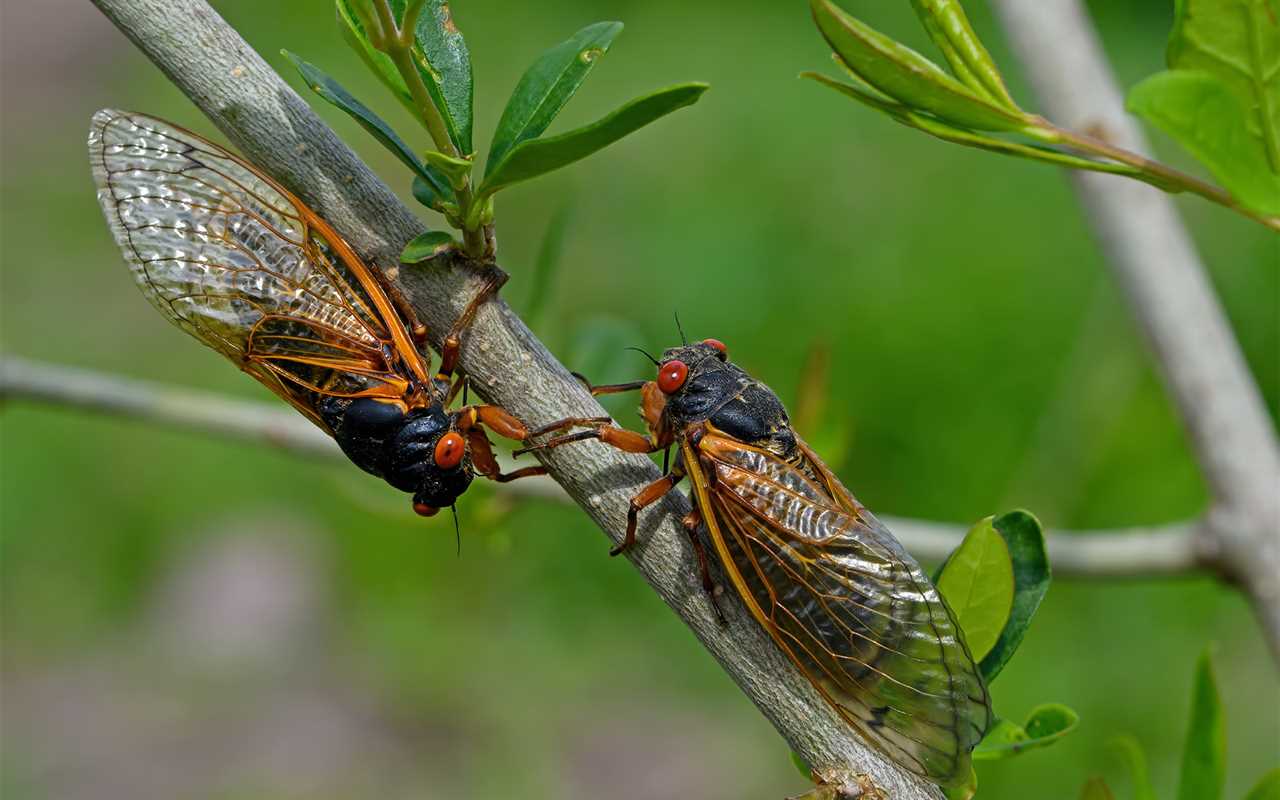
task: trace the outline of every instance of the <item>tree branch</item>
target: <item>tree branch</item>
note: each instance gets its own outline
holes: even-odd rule
[[[1071,177],[1090,224],[1154,352],[1213,496],[1212,508],[1196,531],[1196,549],[1247,591],[1277,660],[1280,655],[1280,450],[1272,422],[1193,245],[1168,196],[1152,187],[1101,174],[1073,172]],[[1068,128],[1088,131],[1125,149],[1144,154],[1150,150],[1136,122],[1124,112],[1124,101],[1081,0],[994,0],[994,4],[1049,116]]]
[[[398,271],[397,257],[405,243],[425,228],[248,45],[203,0],[94,0],[95,4],[229,137],[242,153],[305,200],[371,262],[396,275],[437,344],[476,289],[473,274],[452,264],[436,264]],[[895,800],[931,800],[942,797],[937,787],[905,772],[872,749],[831,709],[738,602],[728,604],[729,625],[719,626],[700,589],[692,554],[677,519],[688,509],[687,499],[673,492],[642,520],[641,544],[628,556],[645,579],[681,618],[791,745],[817,772],[843,782],[852,773],[866,773]],[[567,416],[596,416],[605,412],[501,300],[485,304],[463,341],[461,365],[480,394],[534,425]],[[614,542],[621,540],[629,496],[659,474],[653,463],[641,456],[629,456],[594,442],[542,455],[553,477]]]
[[[280,405],[231,400],[216,394],[175,388],[82,369],[47,364],[14,357],[0,359],[0,399],[36,401],[131,417],[271,446],[306,456],[322,455],[342,462],[346,460],[334,441],[289,408]],[[1216,567],[1194,549],[1198,530],[1204,523],[1199,521],[1149,528],[1051,532],[1046,537],[1055,576],[1087,579],[1176,575]],[[966,532],[964,525],[882,516],[906,548],[921,560],[939,562],[954,550]],[[527,480],[497,485],[498,491],[568,503],[570,497],[551,481]]]

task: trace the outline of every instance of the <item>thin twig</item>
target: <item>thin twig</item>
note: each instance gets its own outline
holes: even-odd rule
[[[88,370],[7,357],[0,361],[0,399],[39,402],[119,415],[275,447],[306,456],[322,455],[339,461],[345,458],[330,437],[284,405],[232,400],[216,394],[177,388]],[[1059,531],[1048,534],[1048,545],[1055,576],[1088,578],[1141,577],[1185,574],[1202,568],[1194,548],[1195,533],[1201,522],[1191,522],[1157,527],[1090,531]],[[924,561],[940,562],[958,545],[966,530],[963,525],[894,517],[882,517],[897,537],[916,557]],[[526,480],[497,485],[497,491],[563,502],[571,499],[552,481]]]
[[[1212,508],[1195,532],[1197,552],[1247,591],[1277,660],[1280,654],[1280,444],[1261,397],[1193,245],[1168,196],[1150,187],[1105,175],[1075,172],[1071,178],[1106,257],[1151,345],[1213,496]],[[1081,0],[995,0],[995,6],[1048,114],[1068,128],[1096,132],[1097,138],[1137,154],[1150,150],[1140,130],[1124,110],[1123,99]]]
[[[449,262],[398,271],[398,256],[405,244],[425,227],[204,0],[95,0],[95,4],[218,126],[245,155],[309,203],[373,263],[395,274],[437,344],[479,286],[473,271]],[[727,604],[728,625],[720,625],[700,589],[694,558],[678,519],[690,508],[686,499],[673,493],[642,519],[641,545],[627,555],[644,578],[682,619],[803,759],[821,774],[837,778],[864,772],[894,800],[933,800],[942,796],[936,786],[904,771],[857,736],[737,602]],[[598,416],[605,412],[500,299],[483,305],[463,340],[461,365],[479,394],[534,425],[568,416]],[[660,475],[654,464],[643,456],[627,455],[595,442],[540,455],[553,477],[615,543],[622,539],[630,496]]]

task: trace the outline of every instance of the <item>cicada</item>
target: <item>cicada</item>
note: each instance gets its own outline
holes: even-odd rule
[[[534,431],[531,436],[556,435],[526,450],[552,448],[592,438],[631,453],[655,453],[675,446],[677,453],[666,474],[640,491],[630,502],[625,538],[614,554],[634,544],[638,513],[689,477],[693,510],[683,521],[701,566],[702,583],[715,603],[714,583],[708,565],[710,553],[752,616],[843,719],[905,769],[943,785],[968,778],[971,751],[992,723],[989,695],[951,610],[924,572],[887,529],[853,495],[791,427],[786,410],[773,391],[730,361],[726,346],[715,338],[666,350],[657,360],[657,380],[593,387],[595,395],[639,389],[647,435],[621,429],[605,418],[567,418]]]
[[[186,130],[142,114],[103,109],[93,116],[89,137],[90,160],[102,210],[143,294],[172,323],[218,352],[290,404],[337,441],[352,463],[412,496],[414,511],[427,517],[454,503],[478,474],[501,482],[546,472],[540,465],[502,474],[484,429],[521,441],[528,431],[519,420],[494,405],[468,405],[448,411],[464,383],[453,378],[462,334],[483,301],[498,291],[506,275],[488,266],[483,286],[444,338],[439,369],[432,375],[424,347],[427,333],[401,295],[378,269],[367,266],[333,228],[275,181],[229,151]]]

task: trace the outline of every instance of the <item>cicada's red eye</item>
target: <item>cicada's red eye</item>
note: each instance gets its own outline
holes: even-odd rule
[[[416,513],[425,517],[430,517],[435,515],[440,510],[437,508],[420,502],[418,503],[414,503],[413,508]]]
[[[465,451],[465,444],[461,435],[452,431],[443,435],[437,443],[434,453],[435,464],[441,469],[451,469],[457,466],[461,461]]]
[[[722,341],[713,338],[703,339],[702,344],[712,347],[720,353],[722,359],[727,357],[727,347]]]
[[[666,394],[672,394],[682,387],[688,375],[688,366],[680,360],[672,360],[660,365],[657,382],[659,389]]]

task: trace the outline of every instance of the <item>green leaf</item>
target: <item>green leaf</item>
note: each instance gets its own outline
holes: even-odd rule
[[[492,194],[510,185],[542,175],[586,157],[646,125],[680,108],[693,104],[709,86],[704,83],[689,83],[666,88],[631,101],[598,121],[556,136],[525,141],[512,149],[504,160],[481,184],[479,195]]]
[[[912,0],[912,4],[930,36],[942,52],[957,77],[967,86],[984,97],[1011,110],[1018,111],[1018,107],[1009,94],[997,67],[970,24],[959,0]]]
[[[352,117],[381,144],[395,155],[432,189],[438,196],[451,196],[447,189],[448,183],[423,164],[403,140],[391,129],[389,125],[323,71],[289,51],[283,50],[283,54],[293,63],[308,86],[320,96]]]
[[[949,800],[970,800],[976,795],[977,785],[977,775],[972,765],[970,765],[968,777],[961,783],[948,786],[944,786],[940,787],[943,791],[945,797]]]
[[[1243,800],[1280,800],[1280,768],[1276,768],[1264,774]]]
[[[810,768],[799,754],[792,750],[790,753],[790,758],[792,763],[804,778],[806,780],[812,780],[813,774]]]
[[[1245,205],[1266,214],[1280,214],[1280,174],[1271,171],[1260,141],[1250,136],[1247,130],[1245,109],[1224,83],[1212,74],[1203,71],[1175,70],[1154,74],[1131,89],[1127,101],[1127,108],[1162,130],[1205,164],[1218,181]]]
[[[1121,756],[1128,766],[1133,792],[1133,800],[1156,800],[1156,796],[1150,779],[1144,752],[1140,744],[1134,738],[1126,736],[1117,738],[1111,742],[1112,747],[1118,750]]]
[[[470,159],[457,158],[435,151],[429,151],[424,154],[424,158],[428,164],[444,175],[455,189],[461,188],[470,174],[473,164]]]
[[[1020,726],[1008,720],[1002,719],[997,722],[973,751],[973,759],[978,760],[998,760],[1011,757],[1029,750],[1051,745],[1070,733],[1078,724],[1079,716],[1073,709],[1061,704],[1049,703],[1035,707],[1029,715],[1026,723]]]
[[[1225,734],[1220,702],[1210,653],[1207,649],[1198,660],[1193,688],[1191,720],[1184,748],[1178,795],[1178,800],[1220,800],[1223,790],[1225,763]]]
[[[447,179],[440,176],[429,182],[420,175],[415,175],[411,187],[414,198],[424,206],[443,213],[448,213],[451,208],[456,214],[456,205],[452,188],[449,184]],[[433,172],[432,168],[428,168],[428,172]]]
[[[400,257],[401,262],[407,264],[417,264],[434,258],[457,245],[456,241],[448,233],[441,231],[429,231],[417,236],[406,245]]]
[[[473,101],[473,85],[470,55],[462,34],[453,22],[448,0],[425,0],[426,5],[415,22],[415,44],[412,51],[414,64],[422,78],[434,103],[443,117],[451,139],[460,152],[465,155],[472,155]],[[390,0],[398,19],[403,19],[405,0]]]
[[[542,316],[545,309],[549,288],[560,265],[565,235],[571,215],[571,205],[566,201],[553,215],[544,234],[534,266],[529,297],[524,314],[526,322],[530,327],[536,327]]]
[[[949,557],[937,581],[937,587],[954,612],[974,659],[982,659],[996,643],[1010,615],[1014,593],[1014,576],[1009,550],[1002,536],[993,528],[991,516],[978,523],[968,532],[960,545]]]
[[[367,0],[335,0],[335,8],[340,30],[344,39],[373,73],[410,112],[417,116],[412,96],[406,84],[391,60],[387,55],[373,47],[368,38],[367,29],[355,7],[355,2],[361,2],[366,9],[366,13],[372,13]]]
[[[1095,776],[1090,778],[1086,783],[1082,789],[1080,800],[1114,800],[1114,796],[1105,782],[1103,778]]]
[[[1180,70],[1203,70],[1216,76],[1235,96],[1245,110],[1247,119],[1246,129],[1258,142],[1266,156],[1271,172],[1280,174],[1280,0],[1182,0],[1176,4],[1175,21],[1167,51],[1168,66]]]
[[[600,22],[584,27],[567,40],[545,51],[526,71],[514,89],[496,129],[486,164],[486,175],[492,172],[511,148],[526,140],[540,136],[575,93],[587,75],[608,50],[613,40],[624,29],[621,22]]]
[[[978,130],[1017,131],[1027,127],[1031,121],[1023,115],[996,104],[979,95],[920,54],[871,28],[837,7],[829,0],[810,0],[811,9],[819,30],[850,70],[871,86],[909,107],[920,110],[957,125]]]
[[[1016,651],[1049,587],[1051,572],[1040,522],[1029,512],[1017,510],[996,518],[992,525],[1004,540],[1012,561],[1014,586],[1014,593],[1010,615],[995,644],[979,664],[984,678],[989,685]]]

